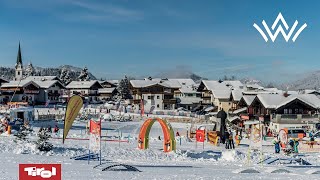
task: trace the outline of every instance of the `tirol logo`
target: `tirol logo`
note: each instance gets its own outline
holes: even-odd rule
[[[271,28],[274,32],[275,31],[273,35],[270,29],[266,23],[264,19],[262,22],[262,23],[265,29],[270,37],[273,43],[274,42],[280,32],[282,32],[281,33],[286,41],[287,42],[289,41],[296,28],[298,24],[298,21],[296,20],[290,30],[289,27],[287,23],[281,13],[279,13],[276,19],[272,25]],[[293,36],[292,41],[295,42],[298,37],[303,30],[308,26],[306,25],[308,24],[304,23]],[[268,38],[264,32],[255,22],[253,26],[254,26],[258,31],[264,39],[267,43],[268,42]],[[287,35],[281,24],[278,25],[279,21],[281,21],[287,32],[288,31],[289,31]],[[275,30],[276,26],[278,28]]]
[[[19,180],[61,180],[61,164],[19,164]]]

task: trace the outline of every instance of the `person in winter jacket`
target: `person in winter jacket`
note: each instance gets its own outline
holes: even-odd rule
[[[275,146],[275,153],[280,153],[280,141],[277,137],[272,141]]]
[[[55,125],[54,132],[54,133],[58,133],[59,129],[57,125]]]
[[[229,149],[235,149],[233,137],[233,134],[230,130],[229,132]]]
[[[242,139],[240,135],[238,133],[235,137],[235,141],[237,146],[239,146],[241,139]]]
[[[229,137],[230,135],[228,131],[226,131],[224,135],[225,143],[225,148],[228,149],[229,149]]]

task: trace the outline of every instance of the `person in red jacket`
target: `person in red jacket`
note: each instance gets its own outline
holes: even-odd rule
[[[55,125],[54,132],[54,133],[58,133],[59,129],[57,125]]]

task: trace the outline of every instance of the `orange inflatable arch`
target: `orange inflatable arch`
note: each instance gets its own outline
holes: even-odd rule
[[[158,118],[148,118],[141,127],[138,140],[138,148],[141,149],[145,149],[149,148],[149,135],[151,128],[155,121],[158,121],[160,124],[161,125],[164,136],[163,148],[165,153],[166,152],[174,151],[176,150],[176,146],[175,135],[173,130],[170,124],[165,120]]]

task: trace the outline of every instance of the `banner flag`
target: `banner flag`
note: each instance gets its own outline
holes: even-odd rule
[[[92,120],[90,120],[90,131],[89,148],[90,152],[99,152],[100,150],[100,145],[101,129],[101,124],[98,122],[96,122]]]
[[[67,108],[65,115],[64,123],[63,138],[63,144],[73,123],[83,105],[83,102],[82,97],[78,96],[79,95],[75,95],[70,98],[68,103]]]
[[[205,130],[196,130],[196,141],[199,142],[204,142],[205,140]]]

